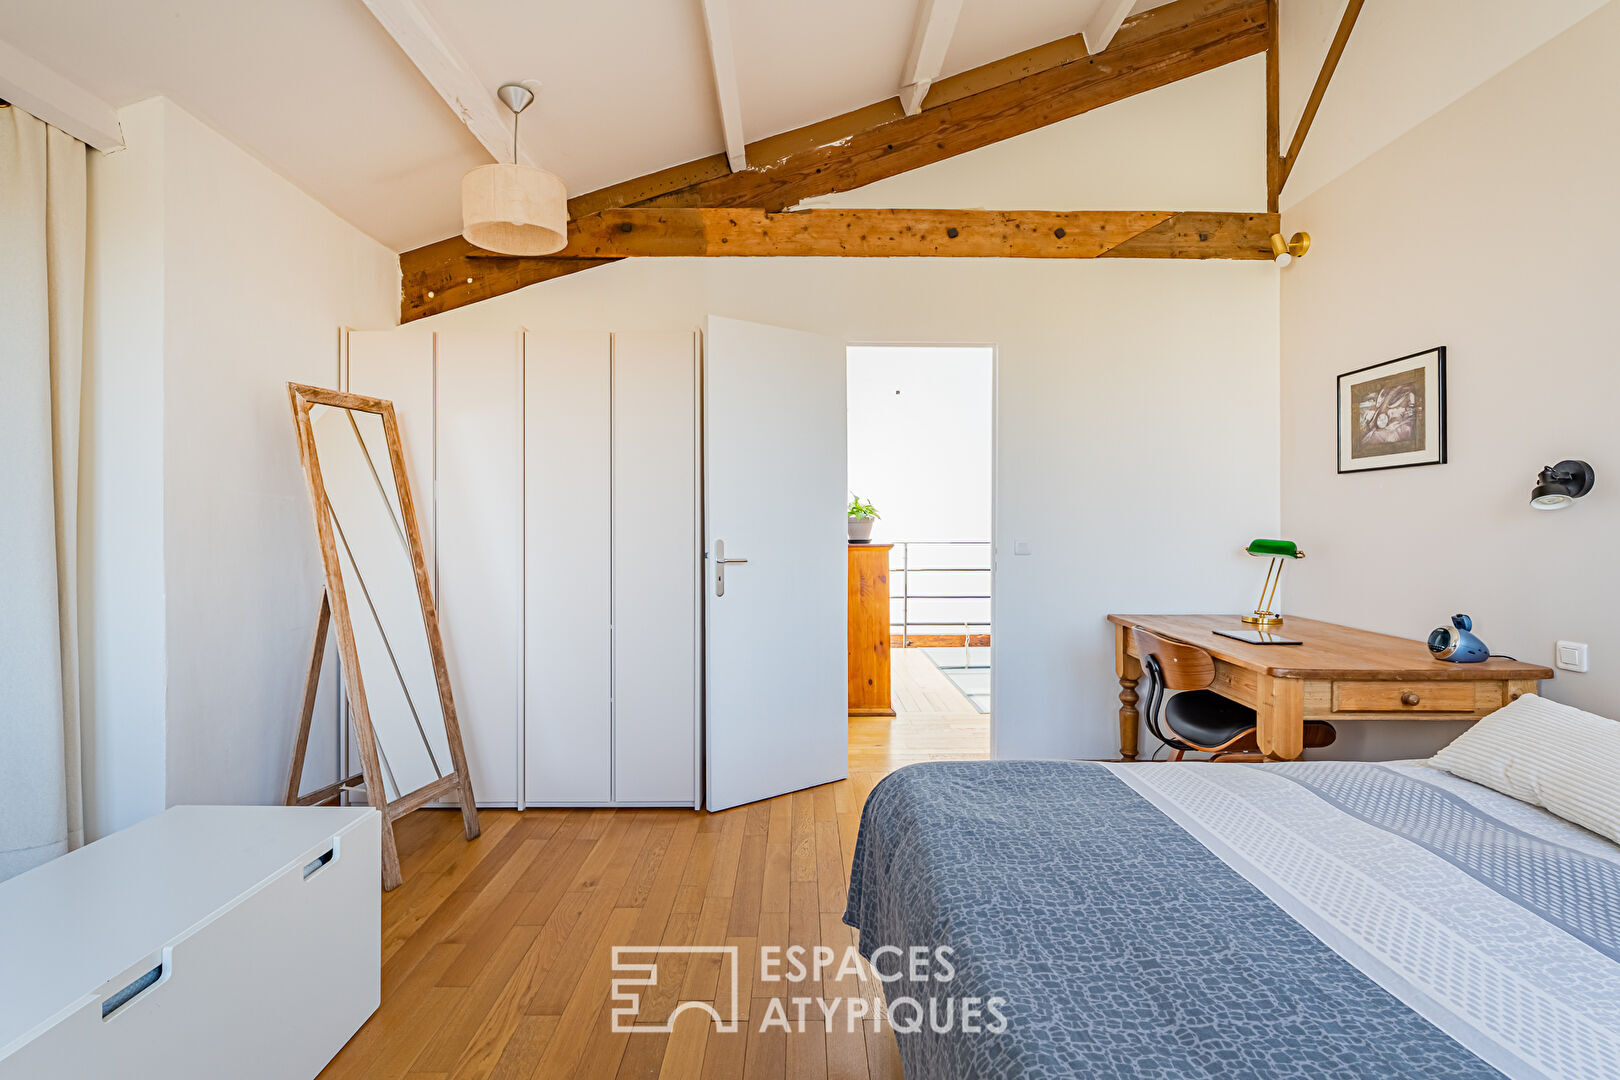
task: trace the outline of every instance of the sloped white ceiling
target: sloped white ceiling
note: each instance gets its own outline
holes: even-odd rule
[[[1135,210],[1252,210],[1263,206],[1266,194],[1265,145],[1265,58],[1254,56],[1057,123],[874,183],[806,202],[816,206],[970,209]]]
[[[160,93],[222,132],[349,221],[395,250],[409,249],[459,232],[459,177],[490,158],[358,0],[0,0],[0,38],[118,108]],[[721,151],[723,143],[699,0],[418,0],[489,91],[508,81],[538,79],[543,89],[521,124],[524,147],[580,193]],[[730,0],[746,138],[756,139],[894,96],[918,17],[918,0],[819,0],[811,5],[772,0]],[[946,74],[1079,31],[1100,0],[967,0]]]
[[[0,38],[117,108],[160,93],[219,130],[356,226],[398,251],[458,233],[460,176],[490,158],[358,0],[0,0]],[[481,83],[492,91],[503,82],[535,78],[543,88],[521,125],[525,148],[580,193],[723,150],[700,0],[418,0]],[[1368,4],[1284,198],[1295,201],[1597,7],[1600,0],[1404,0]],[[727,0],[732,24],[745,137],[758,139],[895,95],[919,16],[920,0]],[[1080,31],[1103,0],[964,0],[942,76]],[[1284,114],[1296,117],[1346,0],[1282,0]],[[1137,0],[1136,11],[1167,0]]]
[[[359,228],[397,250],[459,232],[458,197],[460,174],[489,158],[358,0],[276,0],[272,4],[231,0],[0,0],[0,37],[118,108],[161,93],[209,124]]]
[[[504,83],[535,78],[541,85],[535,103],[524,112],[520,127],[523,142],[539,162],[559,173],[577,194],[721,150],[722,136],[699,0],[549,0],[419,0],[490,91]],[[458,222],[442,237],[460,230]],[[361,0],[343,0],[359,8]]]
[[[1349,169],[1611,0],[1375,0],[1364,5],[1280,202],[1285,210]],[[1283,0],[1279,23],[1281,51],[1280,80],[1283,149],[1287,148],[1348,0]]]
[[[965,0],[944,66],[943,75],[950,76],[1046,42],[1081,32],[1101,3],[1066,0]],[[1172,0],[1136,0],[1131,9],[1133,14],[1164,5]]]

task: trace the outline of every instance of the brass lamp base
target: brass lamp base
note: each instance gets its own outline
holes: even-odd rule
[[[1269,627],[1281,625],[1284,617],[1272,610],[1281,581],[1285,558],[1304,558],[1304,553],[1297,550],[1297,546],[1288,541],[1256,540],[1245,550],[1251,554],[1271,554],[1267,572],[1254,613],[1241,616],[1242,622],[1251,625]]]

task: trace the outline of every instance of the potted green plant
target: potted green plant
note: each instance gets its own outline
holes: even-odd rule
[[[851,493],[851,500],[848,507],[848,538],[851,543],[869,543],[874,523],[880,516],[872,504]]]

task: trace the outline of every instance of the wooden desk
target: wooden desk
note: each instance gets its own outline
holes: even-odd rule
[[[1159,635],[1190,643],[1210,653],[1215,662],[1214,691],[1257,710],[1259,747],[1268,759],[1291,760],[1301,757],[1305,720],[1476,720],[1526,693],[1536,692],[1539,680],[1554,677],[1551,668],[1500,659],[1462,664],[1434,660],[1425,643],[1289,615],[1274,631],[1302,641],[1301,646],[1253,645],[1214,634],[1214,629],[1250,630],[1237,615],[1108,615],[1114,625],[1116,670],[1121,687],[1119,716],[1122,759],[1136,760],[1138,749],[1138,684],[1143,672],[1129,630],[1138,624]]]

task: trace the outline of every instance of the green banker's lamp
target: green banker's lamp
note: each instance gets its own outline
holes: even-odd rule
[[[1257,606],[1254,614],[1242,616],[1242,621],[1249,624],[1264,626],[1273,626],[1283,623],[1282,615],[1272,610],[1280,583],[1285,559],[1300,559],[1305,555],[1293,541],[1273,539],[1255,539],[1244,549],[1250,556],[1270,558],[1270,562]]]

